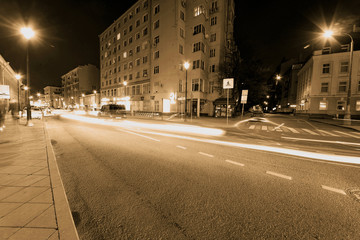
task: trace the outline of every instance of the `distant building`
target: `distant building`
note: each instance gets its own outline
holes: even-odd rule
[[[21,107],[25,106],[25,100],[24,91],[20,88],[22,84],[21,85],[21,80],[17,80],[15,76],[16,76],[16,74],[10,65],[9,61],[8,63],[0,54],[0,85],[9,86],[7,87],[1,87],[4,88],[8,88],[10,96],[6,96],[7,102],[16,103],[14,102],[18,103],[20,99]],[[5,95],[0,95],[0,99],[1,98],[5,99]]]
[[[200,0],[196,1],[176,0],[139,0],[103,32],[99,35],[100,45],[100,70],[101,96],[102,104],[113,102],[129,104],[132,111],[168,112],[175,113],[184,112],[185,106],[185,95],[188,113],[192,111],[195,116],[202,114],[214,116],[214,101],[222,96],[222,83],[218,78],[219,65],[225,63],[227,54],[233,50],[233,27],[235,6],[233,0]],[[184,62],[189,62],[190,66],[187,72],[187,82]]]
[[[46,86],[44,89],[45,101],[46,105],[50,107],[57,108],[61,108],[62,106],[62,98],[63,100],[62,93],[62,89],[61,87],[51,86]]]
[[[341,44],[337,47],[326,47],[321,50],[314,51],[313,55],[305,64],[298,74],[298,78],[297,97],[296,101],[297,107],[296,109],[298,113],[302,113],[320,115],[339,116],[341,117],[345,114],[347,95],[349,84],[349,77],[350,67],[349,63],[350,55],[349,53],[350,49],[349,44]],[[351,112],[352,118],[360,118],[360,51],[354,50],[351,75]]]
[[[89,64],[88,65],[80,66],[70,71],[61,77],[62,79],[62,83],[63,101],[64,107],[74,107],[78,108],[80,104],[80,99],[82,96],[82,94],[87,94],[91,93],[99,88],[99,71],[97,67],[93,65]]]

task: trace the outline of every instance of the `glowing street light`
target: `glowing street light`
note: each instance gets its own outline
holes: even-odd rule
[[[349,76],[347,93],[346,108],[344,118],[350,120],[351,118],[351,109],[350,111],[351,103],[350,105],[351,97],[351,81],[352,71],[353,53],[353,47],[354,43],[353,38],[350,34],[346,33],[336,34],[338,35],[345,35],[349,36],[351,41],[350,48],[349,67]],[[333,36],[334,34],[335,33],[331,30],[326,30],[323,34],[323,35],[325,38],[329,38]]]
[[[184,115],[185,119],[184,119],[186,122],[187,110],[187,71],[190,65],[190,63],[189,62],[185,62],[184,65],[185,70],[186,68],[186,75],[185,90],[185,117]]]
[[[27,39],[27,56],[26,60],[27,64],[27,87],[28,89],[27,94],[29,97],[30,93],[29,94],[30,84],[30,80],[29,61],[29,41],[33,36],[34,38],[35,32],[29,27],[24,27],[20,29],[21,34]],[[32,122],[31,121],[31,109],[30,100],[31,99],[27,98],[27,121],[26,126],[33,126]]]

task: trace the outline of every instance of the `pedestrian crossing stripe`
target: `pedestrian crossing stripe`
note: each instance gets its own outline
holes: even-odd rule
[[[255,129],[255,125],[252,125],[248,128],[251,129]]]
[[[263,126],[262,125],[261,130],[263,130],[267,131],[267,126]]]
[[[313,135],[319,135],[319,134],[312,131],[308,129],[301,129],[304,131],[309,133]]]
[[[326,136],[328,135],[333,136],[339,136],[339,135],[323,130],[318,130],[319,132]]]
[[[296,129],[288,127],[287,128],[287,129],[294,133],[299,133]]]
[[[339,131],[333,131],[347,136],[348,136],[356,138],[360,138],[360,136],[358,136],[351,134]]]

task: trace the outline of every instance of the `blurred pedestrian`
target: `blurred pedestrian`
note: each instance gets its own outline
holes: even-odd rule
[[[2,132],[4,130],[5,126],[5,118],[7,110],[7,104],[6,99],[0,99],[0,132]]]
[[[11,111],[11,113],[13,120],[18,121],[19,117],[19,109],[18,104],[15,100],[11,100],[10,102],[9,111]]]

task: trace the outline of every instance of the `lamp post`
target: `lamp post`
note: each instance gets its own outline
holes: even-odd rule
[[[29,61],[29,41],[35,34],[35,32],[29,27],[24,27],[20,29],[21,34],[27,39],[27,55],[26,59],[27,71],[27,88],[28,86],[27,95],[27,121],[26,126],[33,126],[32,122],[31,121],[31,115],[30,96],[30,80]]]
[[[190,65],[189,62],[185,62],[184,65],[184,66],[186,70],[186,75],[185,90],[185,114],[184,119],[186,122],[187,110],[187,71]]]
[[[20,103],[20,87],[21,75],[20,74],[16,74],[15,77],[18,81],[18,110],[19,112],[21,108]]]
[[[347,94],[346,105],[345,116],[344,114],[344,119],[351,120],[351,111],[350,109],[351,105],[350,100],[351,102],[351,81],[352,71],[353,53],[353,48],[354,42],[353,38],[350,34],[346,33],[342,33],[343,35],[347,35],[351,39],[350,48],[349,67],[349,76]],[[324,32],[323,35],[325,38],[329,38],[334,35],[333,31],[329,30],[328,30]]]

